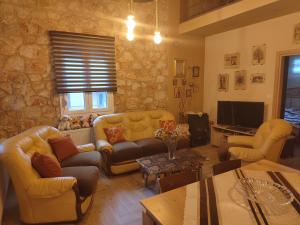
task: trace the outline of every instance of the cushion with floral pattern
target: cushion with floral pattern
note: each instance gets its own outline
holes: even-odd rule
[[[113,144],[121,142],[126,141],[124,134],[125,131],[124,130],[122,127],[112,127],[110,128],[103,128],[104,132],[106,135],[107,139],[110,144]]]
[[[160,128],[161,128],[168,132],[173,132],[176,128],[176,121],[174,120],[160,120],[159,123],[160,124]]]

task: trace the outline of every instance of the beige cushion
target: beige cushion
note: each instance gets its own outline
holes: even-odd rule
[[[154,111],[149,111],[133,112],[114,114],[106,115],[98,117],[94,122],[94,126],[95,136],[96,141],[103,140],[108,140],[102,128],[107,128],[119,126],[125,128],[125,137],[127,141],[134,141],[142,139],[154,137],[154,133],[159,127],[159,120],[174,120],[174,116],[170,113],[164,110],[156,110]]]

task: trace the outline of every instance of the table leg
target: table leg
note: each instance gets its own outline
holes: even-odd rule
[[[147,173],[143,173],[144,179],[144,183],[145,187],[148,187],[148,181],[149,175]]]
[[[143,225],[156,225],[155,221],[153,221],[151,217],[148,215],[146,211],[143,211],[142,217],[143,223]]]
[[[200,167],[198,171],[198,179],[199,181],[202,177],[202,167]]]

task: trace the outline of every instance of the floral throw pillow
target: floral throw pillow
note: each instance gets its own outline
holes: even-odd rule
[[[112,144],[118,143],[121,142],[126,141],[125,137],[124,136],[124,129],[121,127],[114,127],[110,128],[103,128],[105,134],[109,143]]]
[[[160,128],[161,128],[168,132],[173,132],[176,128],[176,121],[174,120],[160,120],[159,123],[160,124]]]

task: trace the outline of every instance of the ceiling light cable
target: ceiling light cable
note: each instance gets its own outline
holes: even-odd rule
[[[155,26],[155,30],[153,39],[155,44],[160,44],[162,40],[162,38],[158,28],[158,0],[155,0],[156,15],[154,16],[156,17],[155,20],[156,25]]]
[[[134,38],[134,31],[136,24],[133,13],[133,9],[132,4],[133,6],[133,0],[130,0],[129,7],[129,14],[127,18],[126,24],[127,28],[127,32],[126,36],[129,41],[130,41],[134,40],[135,36]]]

